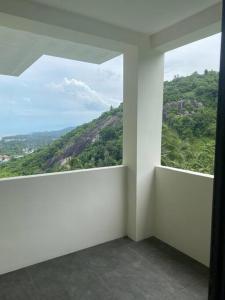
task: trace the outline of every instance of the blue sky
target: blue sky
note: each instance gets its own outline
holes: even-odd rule
[[[31,67],[18,77],[4,76],[0,76],[0,137],[9,135],[39,131],[54,130],[78,125],[91,120],[110,108],[111,105],[115,107],[119,105],[122,101],[122,70],[122,57],[116,58],[101,65],[97,65],[53,57],[47,56],[43,56],[31,66]]]
[[[111,105],[115,107],[121,103],[123,98],[122,77],[123,79],[123,61],[122,56],[116,58],[101,65],[97,65],[57,58],[55,57],[43,56],[21,75],[18,77],[4,76],[0,75],[0,137],[10,135],[50,130],[55,130],[72,126],[76,126],[97,117],[104,111],[108,110]],[[218,70],[219,64],[220,34],[214,36],[167,53],[165,57],[165,80],[170,80],[177,74],[185,76],[196,71],[201,73],[206,69],[211,69]]]

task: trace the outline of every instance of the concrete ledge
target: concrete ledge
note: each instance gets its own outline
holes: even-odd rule
[[[155,211],[155,234],[157,238],[165,242],[207,266],[209,265],[210,250],[211,228],[212,203],[213,181],[213,176],[182,170],[158,166],[156,169],[156,188]]]
[[[54,174],[49,174],[7,179],[0,180],[0,274],[11,271],[40,262],[125,236],[126,234],[126,215],[127,211],[126,194],[126,167],[124,166],[97,169],[83,170]]]

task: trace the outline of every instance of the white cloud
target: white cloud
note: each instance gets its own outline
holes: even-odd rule
[[[191,74],[196,71],[200,73],[203,73],[205,69],[212,70],[219,70],[220,50],[220,46],[221,34],[217,34],[212,36],[178,48],[174,50],[167,52],[165,56],[165,80],[169,80],[173,79],[175,75],[186,76]]]
[[[94,111],[103,111],[108,109],[112,105],[117,105],[119,104],[119,100],[104,97],[103,95],[90,87],[89,85],[82,81],[74,78],[69,78],[65,77],[61,82],[57,83],[56,82],[52,82],[46,86],[55,92],[59,92],[73,99],[76,103],[77,104],[87,110]]]
[[[65,91],[64,90],[64,85],[62,83],[58,83],[52,82],[46,85],[49,89],[56,91],[61,92]]]

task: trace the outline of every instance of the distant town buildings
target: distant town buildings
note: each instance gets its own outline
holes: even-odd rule
[[[0,164],[8,162],[11,158],[10,156],[6,155],[0,155]]]

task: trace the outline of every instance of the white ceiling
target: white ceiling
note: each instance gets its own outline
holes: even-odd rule
[[[157,32],[209,7],[220,2],[220,0],[29,0],[32,2],[41,3],[53,7],[67,11],[77,13],[118,26],[140,32],[151,34]]]
[[[93,63],[101,63],[118,55],[118,53],[81,44],[41,36],[30,33],[7,28],[5,27],[0,27],[0,74],[18,76],[39,58],[44,54],[49,55],[70,59],[83,61]]]
[[[63,10],[86,16],[118,26],[139,32],[151,34],[157,32],[220,2],[220,0],[25,0],[27,1],[39,3]],[[55,39],[45,36],[41,36],[31,33],[8,28],[1,26],[0,31],[0,74],[19,76],[28,67],[40,57],[44,54],[95,63],[101,63],[118,55],[119,53],[83,44]]]

